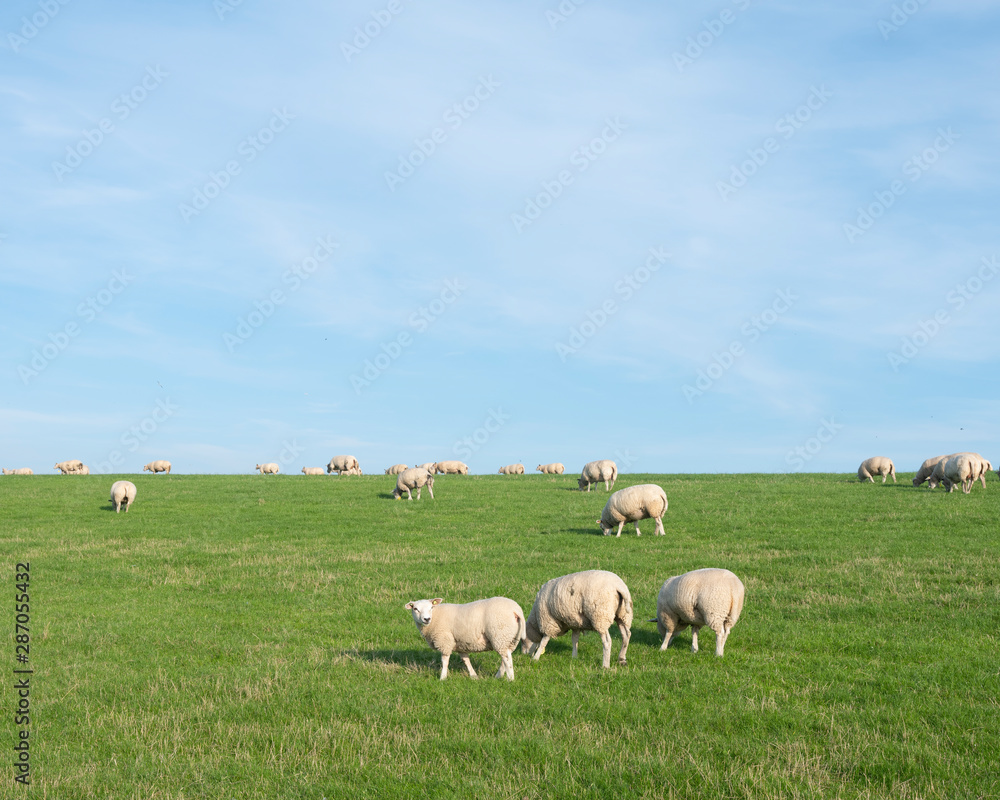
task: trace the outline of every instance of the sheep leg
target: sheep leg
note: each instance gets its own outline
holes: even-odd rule
[[[720,631],[716,631],[716,642],[715,655],[718,657],[722,657],[726,640],[728,637],[729,629],[724,623]]]
[[[581,632],[578,630],[572,630],[572,658],[578,658],[578,643],[580,636]]]
[[[421,487],[417,487],[417,499],[419,502],[421,495]]]
[[[618,622],[618,628],[622,637],[623,643],[618,656],[618,663],[622,665],[626,664],[626,654],[630,638],[630,631],[624,623]]]
[[[662,517],[656,517],[656,529],[655,533],[659,535],[664,535],[665,537],[665,532],[664,527],[662,521]]]
[[[412,500],[412,495],[409,487],[406,487],[406,489],[408,496],[408,500]]]
[[[459,653],[460,657],[467,669],[471,678],[476,679],[478,676],[473,667],[469,658],[469,654],[463,654]]]
[[[699,648],[698,647],[698,633],[701,627],[699,626],[692,625],[692,652],[697,653]]]
[[[430,484],[427,484],[428,491],[431,499],[435,499],[434,498],[432,487]]]
[[[658,621],[658,629],[662,626],[664,637],[663,643],[660,648],[662,652],[667,649],[674,639],[686,626],[677,619],[666,615]]]
[[[506,676],[510,682],[514,680],[512,657],[511,652],[501,652],[500,655],[501,661],[501,665],[495,677],[498,678]]]
[[[543,636],[539,643],[535,645],[534,652],[532,656],[533,660],[537,661],[543,653],[548,642],[550,638],[548,635],[543,635]]]
[[[442,653],[442,665],[440,673],[440,680],[446,680],[448,673],[448,666],[450,657],[450,653]]]
[[[610,668],[610,656],[612,643],[612,639],[609,631],[606,630],[600,633],[603,647],[602,660],[602,666],[605,668]]]
[[[620,537],[623,527],[625,523],[624,519],[620,521],[617,532],[616,537]]]
[[[636,536],[641,536],[641,534],[638,521],[634,522],[635,525]]]

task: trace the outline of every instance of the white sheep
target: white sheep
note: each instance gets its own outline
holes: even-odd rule
[[[332,457],[327,467],[327,473],[337,472],[339,474],[347,471],[352,468],[361,469],[358,461],[353,455],[341,455]]]
[[[257,464],[255,468],[259,471],[260,474],[277,474],[279,471],[279,465],[276,463],[270,462],[272,463]]]
[[[436,474],[436,462],[428,462],[417,466],[422,469],[426,470],[432,474]]]
[[[324,467],[303,467],[301,471],[305,475],[315,476],[316,475],[322,476],[324,473]]]
[[[589,493],[591,484],[595,484],[601,481],[605,482],[606,490],[613,488],[618,472],[615,462],[610,460],[601,460],[590,462],[585,465],[578,480],[578,484],[581,491],[585,488]]]
[[[154,474],[163,472],[169,474],[171,470],[171,462],[166,460],[155,460],[144,466],[142,471],[152,471]]]
[[[431,498],[434,499],[433,491],[434,479],[431,473],[420,467],[413,467],[397,475],[396,487],[393,492],[393,497],[397,500],[401,499],[401,495],[405,491],[408,496],[408,500],[412,499],[411,489],[417,489],[417,497],[419,501],[422,487],[426,486]]]
[[[524,464],[512,464],[500,468],[498,471],[499,474],[508,475],[524,475]]]
[[[385,470],[385,475],[397,475],[408,469],[408,465],[404,464],[396,464]]]
[[[725,569],[705,568],[672,577],[663,584],[657,599],[657,626],[659,634],[664,637],[661,651],[666,650],[677,634],[690,625],[693,633],[692,652],[698,653],[698,633],[701,626],[708,625],[716,634],[716,656],[722,657],[726,640],[738,620],[743,608],[745,592],[744,586],[736,575]]]
[[[862,482],[866,480],[870,482],[874,483],[873,475],[881,475],[883,485],[888,477],[892,477],[894,484],[896,480],[895,470],[893,462],[888,457],[872,457],[863,461],[859,467],[857,473],[858,480]]]
[[[954,485],[960,483],[964,494],[970,493],[973,484],[980,476],[983,466],[981,460],[973,454],[967,453],[960,453],[938,463],[935,468],[929,480],[930,489],[936,488],[939,483],[944,486],[949,493],[953,491]]]
[[[457,460],[447,460],[438,462],[434,466],[435,472],[446,474],[457,474],[468,475],[469,469],[465,463]]]
[[[114,505],[115,511],[118,514],[123,504],[126,512],[127,513],[131,504],[135,501],[137,495],[137,491],[135,486],[131,481],[120,480],[112,483],[110,494],[110,499]]]
[[[355,466],[341,472],[340,475],[345,476],[355,476],[364,475],[360,467]]]
[[[616,536],[620,537],[625,522],[634,522],[637,536],[641,535],[638,522],[643,519],[652,518],[656,524],[654,534],[665,535],[661,518],[669,506],[665,492],[660,486],[653,484],[641,484],[617,491],[610,496],[602,512],[601,518],[597,522],[601,528],[603,535],[609,535],[617,524]]]
[[[411,611],[419,633],[431,647],[442,654],[441,680],[447,679],[449,658],[452,652],[458,653],[472,678],[478,677],[467,655],[473,652],[496,651],[501,657],[501,666],[495,677],[506,676],[508,680],[514,681],[512,653],[525,636],[525,617],[521,608],[514,600],[504,597],[495,597],[464,604],[445,604],[441,598],[429,599],[408,602],[403,608]]]
[[[58,469],[63,474],[70,474],[83,467],[83,463],[78,460],[67,460],[69,461],[60,462],[54,465],[54,469]]]
[[[90,473],[89,467],[86,465],[81,465],[78,469],[72,470],[67,474],[84,475],[89,475]]]
[[[571,574],[550,580],[539,589],[527,620],[522,650],[526,655],[533,650],[533,659],[538,661],[550,639],[572,630],[572,657],[576,659],[580,632],[590,630],[597,631],[603,645],[602,666],[609,669],[612,642],[609,630],[612,624],[617,624],[622,637],[622,645],[618,658],[618,664],[625,664],[633,617],[633,606],[630,592],[623,580],[613,572],[601,570],[590,570]]]
[[[10,470],[6,469],[2,469],[2,475],[33,475],[33,470],[30,468],[18,468]]]
[[[549,464],[536,466],[536,471],[540,471],[543,474],[556,474],[561,475],[564,471],[564,465],[561,463],[553,463]]]
[[[943,455],[926,459],[921,465],[913,480],[913,486],[919,486],[930,478],[933,473],[934,469],[938,463],[952,456],[949,455]]]

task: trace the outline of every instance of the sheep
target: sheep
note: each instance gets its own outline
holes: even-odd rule
[[[327,473],[334,473],[332,472],[342,473],[352,468],[360,468],[358,460],[354,456],[348,455],[339,455],[332,458],[326,468]]]
[[[980,476],[982,468],[982,462],[972,453],[960,453],[938,463],[935,468],[929,480],[930,489],[936,488],[940,482],[950,494],[956,483],[961,483],[963,492],[967,494],[971,492],[972,485]]]
[[[33,470],[30,468],[17,468],[10,470],[6,469],[2,469],[3,475],[33,475]]]
[[[304,475],[309,475],[311,476],[320,475],[320,476],[324,474],[324,467],[303,467],[301,471]]]
[[[395,488],[392,496],[397,500],[401,499],[401,495],[405,491],[408,496],[408,500],[412,499],[411,490],[415,488],[417,492],[417,499],[420,500],[421,488],[427,486],[431,499],[434,499],[433,491],[434,479],[433,475],[425,469],[419,467],[415,467],[398,474]]]
[[[512,464],[500,468],[498,471],[499,474],[510,475],[524,475],[524,464]]]
[[[919,486],[925,481],[929,479],[933,472],[936,465],[940,462],[947,459],[952,456],[947,455],[943,455],[926,459],[921,465],[912,482],[915,487]]]
[[[537,661],[543,653],[550,638],[560,636],[568,630],[572,631],[572,657],[576,659],[579,636],[582,631],[593,630],[599,634],[603,645],[602,666],[609,669],[612,642],[609,630],[612,624],[617,624],[623,641],[618,658],[618,664],[625,664],[633,617],[633,606],[630,592],[623,580],[614,573],[602,570],[590,570],[571,574],[550,580],[539,589],[527,622],[521,651],[528,655],[533,649],[532,659]]]
[[[590,486],[601,481],[605,482],[606,490],[612,489],[619,473],[615,462],[608,460],[592,461],[585,465],[578,480],[579,490],[590,492]]]
[[[882,475],[882,484],[885,484],[887,477],[892,477],[894,484],[896,480],[895,470],[893,462],[888,457],[872,457],[863,461],[859,467],[857,473],[858,480],[862,482],[866,480],[870,482],[874,483],[873,475]]]
[[[397,475],[408,469],[408,465],[404,464],[396,464],[385,470],[385,475]]]
[[[257,464],[255,468],[262,474],[277,474],[279,471],[279,465],[276,463],[270,462],[272,463]]]
[[[360,467],[355,466],[341,472],[340,475],[352,476],[357,475],[362,475],[363,473]]]
[[[152,471],[154,474],[162,472],[169,474],[171,470],[171,462],[164,460],[155,460],[144,466],[142,471]]]
[[[549,464],[536,466],[536,471],[539,471],[544,474],[556,474],[561,475],[564,471],[564,465],[561,463],[553,463]]]
[[[449,658],[452,652],[458,652],[472,679],[478,678],[467,655],[473,652],[496,651],[501,657],[501,666],[495,677],[506,676],[509,681],[514,681],[512,653],[525,636],[525,617],[521,608],[514,600],[504,597],[495,597],[462,604],[445,604],[441,598],[429,599],[408,602],[403,608],[411,611],[419,633],[431,647],[442,654],[441,680],[447,679]]]
[[[58,469],[63,474],[70,474],[84,466],[80,460],[70,460],[68,461],[60,462],[54,465],[54,469]]]
[[[81,465],[78,469],[72,470],[66,474],[83,475],[89,475],[90,473],[89,467],[86,465]]]
[[[639,520],[651,518],[656,521],[655,534],[665,535],[661,517],[667,511],[668,502],[665,492],[660,486],[653,484],[641,484],[617,491],[610,496],[602,512],[601,518],[597,520],[603,535],[609,535],[617,523],[616,537],[620,537],[625,522],[634,522],[637,536],[641,535],[638,524]]]
[[[434,466],[436,473],[451,474],[457,474],[468,475],[469,469],[465,463],[456,460],[446,461],[437,462]]]
[[[115,511],[118,514],[123,504],[126,512],[127,513],[131,504],[135,501],[137,493],[135,485],[129,481],[121,480],[113,483],[111,487],[110,499],[114,505]]]
[[[436,462],[428,462],[420,465],[419,464],[419,468],[424,469],[431,473],[431,474],[435,474],[436,470]]]
[[[659,634],[664,637],[660,650],[665,651],[677,634],[690,625],[693,633],[691,652],[698,653],[698,631],[704,625],[708,625],[716,634],[716,657],[722,657],[728,635],[739,619],[744,604],[745,588],[739,578],[728,569],[704,568],[669,578],[663,585],[657,599],[657,626]]]

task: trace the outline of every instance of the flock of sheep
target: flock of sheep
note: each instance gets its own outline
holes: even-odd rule
[[[961,484],[963,492],[968,494],[977,480],[981,481],[984,489],[986,485],[986,476],[993,468],[991,462],[979,454],[970,452],[963,452],[929,458],[924,461],[913,479],[913,485],[917,487],[927,480],[930,488],[935,489],[940,484],[949,492],[953,491],[954,486]],[[863,461],[858,470],[858,481],[874,482],[874,475],[881,475],[883,485],[889,476],[896,483],[895,466],[888,457],[873,457]]]

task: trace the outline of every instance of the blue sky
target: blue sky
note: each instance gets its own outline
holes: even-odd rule
[[[258,462],[276,461],[289,473],[349,452],[371,473],[393,464],[462,458],[476,473],[561,460],[574,473],[588,460],[614,458],[623,472],[851,472],[869,455],[888,455],[905,472],[928,456],[969,449],[1000,463],[997,413],[1000,298],[998,6],[986,1],[797,4],[740,0],[675,7],[652,2],[417,3],[404,0],[332,3],[217,0],[134,3],[38,0],[6,3],[0,13],[2,356],[2,465],[50,473],[54,462],[78,457],[98,472],[134,472],[150,459],[169,458],[178,472],[250,472]]]

